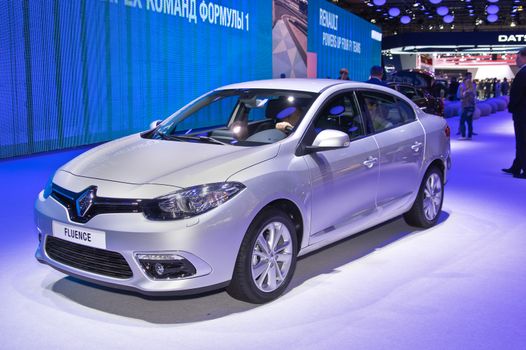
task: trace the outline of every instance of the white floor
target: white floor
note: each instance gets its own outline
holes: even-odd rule
[[[503,174],[500,169],[510,165],[514,154],[513,132],[510,114],[502,112],[475,121],[475,130],[480,134],[471,141],[452,139],[453,167],[445,195],[444,212],[439,225],[429,230],[417,231],[398,219],[300,260],[294,279],[287,293],[275,302],[260,306],[237,302],[223,292],[193,298],[152,300],[86,285],[36,262],[33,256],[37,241],[32,220],[33,200],[51,172],[63,162],[77,154],[78,150],[0,162],[0,191],[4,196],[0,201],[0,349],[108,349],[391,349],[526,349],[526,181]],[[449,119],[453,133],[457,130],[458,118]]]

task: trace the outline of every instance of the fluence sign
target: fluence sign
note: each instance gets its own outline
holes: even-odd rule
[[[513,34],[511,35],[498,35],[498,42],[526,42],[526,34]]]

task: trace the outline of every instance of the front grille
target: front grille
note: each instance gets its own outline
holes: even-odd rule
[[[82,245],[63,240],[49,235],[46,240],[45,250],[48,256],[53,260],[78,269],[102,275],[111,277],[124,279],[131,278],[133,274],[128,264],[122,255],[116,252],[101,249]]]
[[[139,213],[143,211],[142,206],[150,200],[138,199],[106,198],[96,196],[97,186],[91,186],[79,193],[70,191],[53,184],[51,195],[55,200],[67,209],[70,219],[75,222],[85,223],[95,216],[100,214],[113,213]],[[86,200],[85,194],[91,190],[90,198]]]

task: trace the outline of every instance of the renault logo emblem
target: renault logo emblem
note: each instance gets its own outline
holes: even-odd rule
[[[96,193],[96,187],[90,187],[82,192],[78,197],[75,202],[76,212],[78,217],[84,217],[84,216],[90,208],[92,206]]]

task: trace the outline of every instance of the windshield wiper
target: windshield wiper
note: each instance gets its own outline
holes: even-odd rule
[[[186,138],[178,136],[172,135],[168,135],[159,131],[156,133],[164,140],[168,140],[185,141],[186,139]]]
[[[161,132],[158,132],[162,139],[166,140],[185,141],[190,140],[199,141],[203,141],[215,144],[227,145],[228,143],[223,142],[212,137],[206,136],[201,136],[179,135],[168,135]]]
[[[198,136],[198,140],[206,141],[211,143],[216,144],[227,145],[228,143],[221,141],[212,137],[206,136]]]

